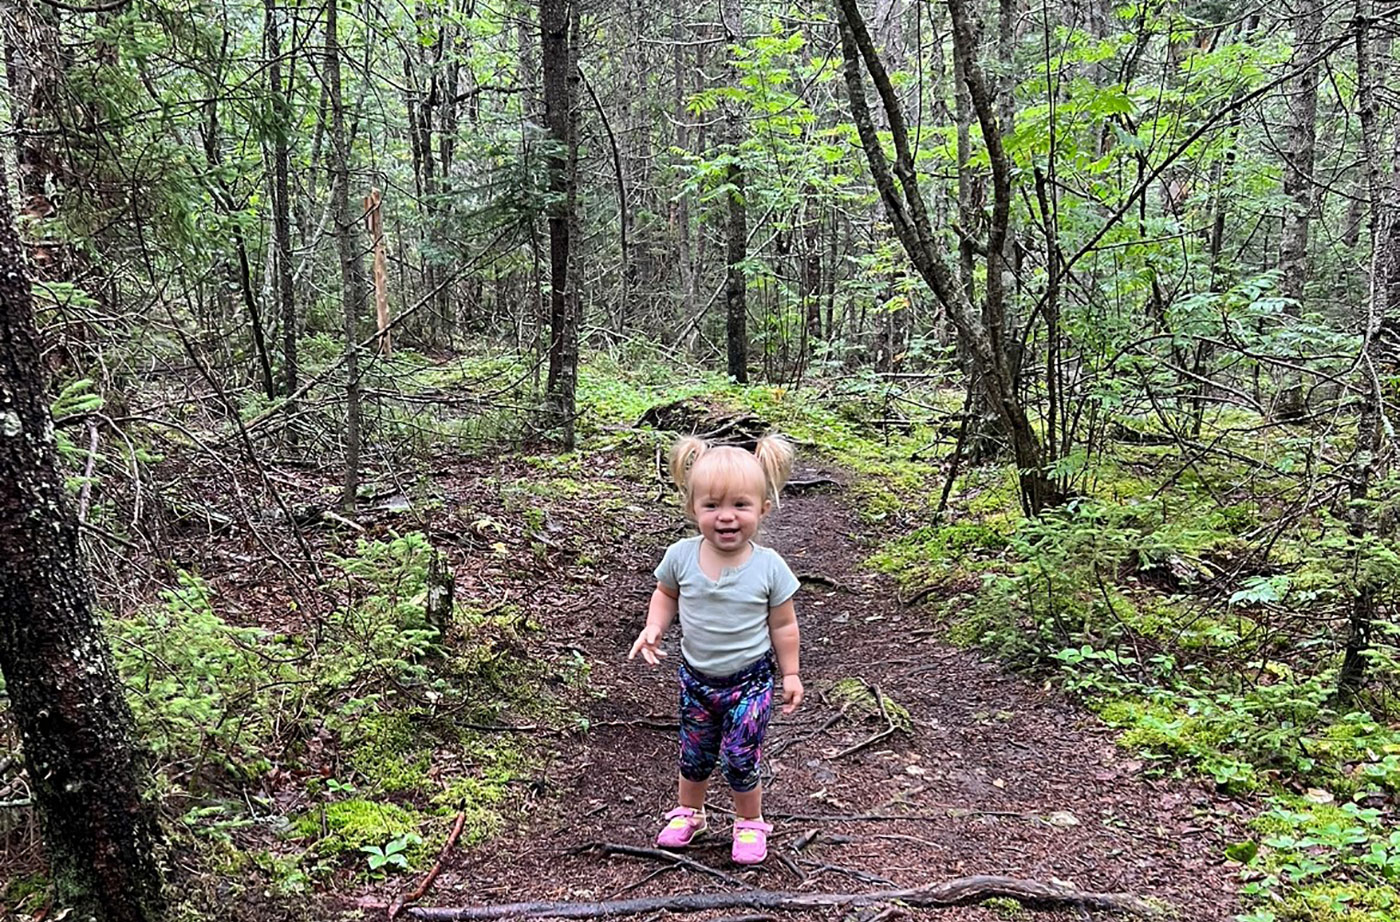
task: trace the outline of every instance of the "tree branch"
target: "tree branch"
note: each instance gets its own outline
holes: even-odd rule
[[[697,893],[597,902],[533,902],[454,908],[413,908],[407,914],[423,922],[453,922],[515,918],[591,918],[659,912],[696,912],[715,909],[742,908],[787,911],[857,907],[897,901],[920,907],[965,905],[996,897],[1014,899],[1028,906],[1051,908],[1068,907],[1135,914],[1145,917],[1161,917],[1164,911],[1131,894],[1089,892],[1058,885],[998,876],[969,876],[922,888],[846,894],[786,892],[762,890],[719,893]]]

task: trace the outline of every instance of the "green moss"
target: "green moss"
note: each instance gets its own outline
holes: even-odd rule
[[[892,575],[905,585],[958,576],[959,573],[974,572],[985,568],[987,560],[1006,547],[1007,539],[992,527],[979,522],[959,522],[946,525],[925,526],[884,544],[866,563],[874,569]]]
[[[26,902],[32,900],[38,901],[46,897],[50,884],[49,879],[39,872],[17,875],[0,886],[0,902],[19,912]]]
[[[324,805],[324,819],[326,835],[322,837],[322,808],[313,808],[296,820],[293,827],[295,834],[303,839],[316,840],[315,848],[318,854],[328,856],[354,852],[367,845],[380,846],[398,836],[420,831],[424,821],[419,815],[393,803],[379,802],[356,798]]]
[[[358,737],[353,744],[347,761],[365,784],[385,793],[425,791],[431,788],[432,783],[427,774],[436,740],[424,728],[411,711],[367,716],[357,724]]]
[[[1321,884],[1294,891],[1281,899],[1273,908],[1279,922],[1395,922],[1395,908],[1400,905],[1400,895],[1392,887],[1370,888],[1358,885],[1338,884]]]
[[[504,820],[496,808],[505,799],[506,789],[503,782],[464,776],[455,780],[431,801],[434,806],[448,813],[462,812],[465,816],[461,842],[466,845],[480,843],[501,830]]]
[[[832,700],[846,708],[848,712],[861,717],[881,717],[880,704],[872,687],[860,678],[846,678],[837,681],[830,686],[828,693]],[[882,689],[880,695],[883,700],[884,709],[895,726],[907,731],[912,728],[912,719],[908,710],[891,699]]]
[[[998,918],[1013,920],[1029,918],[1029,914],[1019,901],[1004,897],[992,897],[982,901],[981,906],[993,911]]]

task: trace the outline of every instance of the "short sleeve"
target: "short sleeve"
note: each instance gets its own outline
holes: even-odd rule
[[[775,608],[790,600],[800,587],[800,582],[780,555],[775,552],[771,554],[769,597],[769,608]]]
[[[653,573],[659,583],[673,590],[678,590],[680,579],[680,554],[681,542],[671,544]]]

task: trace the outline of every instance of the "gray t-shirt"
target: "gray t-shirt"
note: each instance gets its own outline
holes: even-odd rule
[[[699,551],[703,537],[697,536],[672,543],[654,573],[659,583],[678,592],[683,656],[689,665],[700,672],[715,677],[730,675],[760,660],[771,647],[768,624],[769,610],[788,601],[801,585],[778,553],[755,543],[749,560],[740,566],[722,569],[718,580],[711,580],[699,566]]]

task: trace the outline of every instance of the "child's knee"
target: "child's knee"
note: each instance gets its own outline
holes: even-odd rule
[[[728,785],[734,793],[741,794],[749,793],[758,787],[760,780],[759,767],[756,762],[750,766],[735,766],[727,763],[724,767],[724,775]]]
[[[760,751],[757,745],[749,746],[725,747],[720,766],[726,782],[734,793],[748,793],[758,786],[760,778]]]
[[[688,754],[683,752],[680,761],[680,774],[687,781],[698,783],[708,780],[714,771],[718,760],[715,756],[702,753]]]

